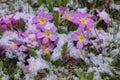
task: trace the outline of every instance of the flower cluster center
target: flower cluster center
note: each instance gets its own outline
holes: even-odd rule
[[[85,36],[82,34],[80,34],[79,37],[78,37],[80,42],[83,42],[85,40]]]
[[[67,19],[70,20],[71,16],[70,14],[66,14]]]
[[[46,22],[46,18],[42,17],[39,19],[40,24],[45,24]]]
[[[81,18],[80,21],[82,24],[86,24],[87,22],[88,21],[84,18]]]
[[[51,32],[50,31],[46,31],[45,33],[45,37],[47,37],[47,38],[51,36]]]

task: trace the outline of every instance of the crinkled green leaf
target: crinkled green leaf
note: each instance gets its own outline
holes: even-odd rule
[[[58,28],[57,31],[59,34],[66,34],[69,33],[65,30],[61,28]]]
[[[0,25],[0,35],[2,35],[2,27]]]
[[[64,6],[66,6],[69,1],[70,0],[62,0],[63,7]]]
[[[53,62],[51,63],[57,67],[62,65],[63,63],[64,62],[60,59],[59,59],[55,61],[51,61]]]
[[[67,49],[68,43],[67,41],[63,46],[62,49],[62,55],[64,55]]]
[[[40,50],[41,48],[41,46],[39,44],[36,48],[36,50]]]
[[[46,0],[46,5],[49,11],[52,12],[53,12],[53,1],[51,0]]]
[[[0,68],[2,68],[3,67],[3,63],[0,59]]]
[[[59,12],[55,12],[53,13],[54,17],[54,23],[57,27],[59,24]]]
[[[75,72],[76,74],[79,78],[81,80],[81,77],[83,80],[84,76],[84,73],[78,69],[75,69]]]
[[[94,76],[94,73],[96,72],[92,71],[94,72],[90,72],[87,77],[87,80],[93,80]]]
[[[51,60],[51,56],[48,54],[44,55],[42,55],[42,58],[49,62]]]
[[[33,57],[37,56],[37,55],[34,49],[30,48],[29,49],[30,55]]]
[[[61,6],[62,2],[62,0],[57,0],[57,5],[60,6]]]

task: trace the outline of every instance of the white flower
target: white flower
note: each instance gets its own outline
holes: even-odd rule
[[[62,48],[60,47],[56,47],[53,51],[51,58],[53,61],[57,61],[56,60],[61,58],[62,56],[61,57]]]
[[[89,3],[92,3],[94,1],[92,0],[88,0]]]
[[[58,42],[57,46],[58,46],[62,47],[68,40],[68,36],[65,34],[57,34],[59,39]]]
[[[78,8],[77,11],[79,12],[86,13],[87,12],[87,8],[86,7],[84,8]]]
[[[106,10],[104,10],[100,12],[97,8],[96,12],[97,11],[99,17],[103,19],[106,23],[109,23],[110,21],[110,17],[108,13],[106,12],[104,11]]]
[[[55,11],[59,11],[59,8],[58,7],[54,7],[53,10]]]
[[[4,75],[2,78],[2,80],[9,80],[9,76],[8,75]]]
[[[78,58],[85,59],[85,56],[86,54],[84,50],[80,50],[75,48],[76,47],[71,47],[70,49],[69,47],[70,53],[70,57],[72,57],[76,59]]]
[[[32,72],[30,73],[36,75],[37,73],[38,72],[42,69],[48,68],[48,66],[46,62],[47,61],[42,60],[44,59],[38,58],[36,59],[32,57],[27,60],[29,64],[28,67],[29,72]]]
[[[46,26],[45,24],[45,29],[49,29],[48,30],[52,28],[53,26],[54,28],[54,24],[49,22],[47,22]]]

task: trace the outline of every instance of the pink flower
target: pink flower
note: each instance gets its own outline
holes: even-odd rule
[[[38,14],[39,15],[33,18],[33,23],[36,24],[36,28],[38,29],[42,29],[48,21],[49,21],[53,19],[53,17],[51,13],[46,13],[43,11],[39,11]]]
[[[36,35],[34,34],[24,34],[24,37],[22,37],[23,39],[22,40],[27,46],[35,48],[38,44],[36,39]]]
[[[73,20],[76,15],[77,14],[73,11],[72,10],[70,11],[67,9],[64,13],[62,17],[72,22],[73,22]]]
[[[59,10],[60,15],[61,15],[68,9],[62,6],[61,7],[60,5]]]
[[[40,32],[36,33],[36,37],[38,40],[42,40],[43,43],[49,43],[49,42],[57,40],[56,31],[58,29],[54,26],[47,26],[47,28],[46,26],[42,32]]]
[[[73,36],[72,34],[72,39],[73,41],[77,41],[77,48],[82,49],[84,45],[88,44],[88,40],[86,36],[86,34],[87,33],[83,32],[79,27],[78,30],[74,32]]]
[[[53,50],[55,47],[55,45],[53,43],[49,42],[50,43],[43,43],[42,42],[41,47],[43,54],[50,54]]]
[[[45,47],[47,48],[43,48],[42,51],[44,54],[50,54],[52,50],[52,48],[50,47]]]
[[[79,24],[80,27],[84,28],[88,26],[88,27],[92,27],[94,23],[94,21],[90,18],[89,14],[85,13],[82,13],[80,12],[76,15],[78,16],[74,18],[74,22],[78,24]]]

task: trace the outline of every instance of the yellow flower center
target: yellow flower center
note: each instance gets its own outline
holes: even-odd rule
[[[78,37],[80,42],[83,42],[85,40],[85,36],[82,34],[80,34],[79,37]]]
[[[79,56],[82,56],[83,55],[83,51],[80,50],[79,52]]]
[[[66,17],[69,21],[71,19],[71,15],[70,14],[66,14]]]
[[[36,39],[34,38],[29,40],[31,40],[31,42],[36,42]]]
[[[48,45],[48,43],[45,43],[44,46],[47,47]]]
[[[51,32],[50,31],[46,31],[45,33],[45,37],[47,37],[47,38],[51,36]]]
[[[82,24],[86,24],[87,22],[88,21],[84,18],[81,18],[80,21]]]
[[[42,17],[39,19],[40,24],[45,24],[46,22],[46,18]]]
[[[12,47],[13,50],[17,49],[17,45],[15,44],[13,44]]]
[[[47,54],[51,53],[50,52],[50,50],[51,49],[47,48],[46,49],[45,48],[43,52]]]

